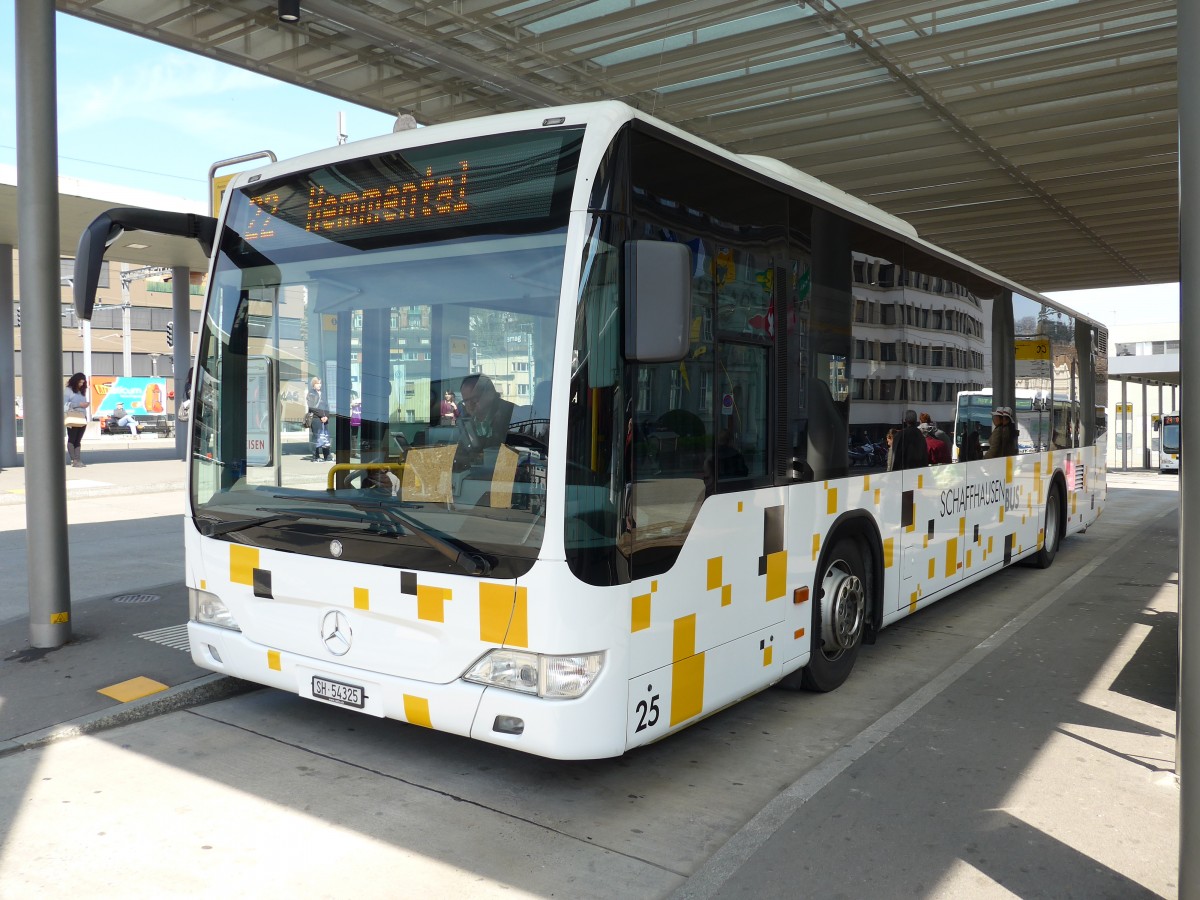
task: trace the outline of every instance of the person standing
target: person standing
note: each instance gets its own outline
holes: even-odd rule
[[[909,409],[904,412],[902,427],[894,440],[890,469],[897,470],[919,468],[929,466],[929,448],[924,436],[918,428],[918,416],[914,410]]]
[[[314,376],[311,381],[309,391],[306,397],[306,401],[310,417],[310,438],[313,450],[312,462],[320,462],[323,456],[325,462],[329,460],[331,443],[328,431],[328,406],[323,389],[322,382],[319,377]]]
[[[962,449],[960,455],[960,460],[971,461],[976,461],[983,458],[983,451],[981,445],[980,433],[976,427],[967,432],[963,439]]]
[[[1018,455],[1017,429],[1012,409],[1008,407],[998,407],[993,410],[992,417],[993,427],[991,432],[985,457],[989,459]]]
[[[928,424],[932,426],[932,435],[939,441],[943,442],[948,448],[952,446],[953,442],[949,435],[941,428],[936,421],[932,419],[929,413],[923,412],[919,414],[919,422],[921,425]]]
[[[454,392],[449,390],[444,392],[440,407],[440,425],[443,427],[453,427],[459,415],[459,408],[455,400]]]
[[[67,381],[64,396],[64,419],[67,435],[67,447],[72,467],[84,467],[81,456],[81,444],[90,416],[90,400],[88,396],[88,382],[84,373],[75,373]]]
[[[928,456],[928,462],[932,465],[948,464],[952,462],[949,446],[946,442],[938,438],[935,424],[931,422],[923,422],[918,427],[926,441]]]

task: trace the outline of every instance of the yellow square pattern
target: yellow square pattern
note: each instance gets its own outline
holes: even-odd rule
[[[707,562],[707,590],[713,590],[722,585],[722,557],[710,558]]]
[[[403,697],[405,719],[412,724],[427,728],[432,728],[428,699],[406,694]]]
[[[946,550],[945,565],[945,577],[950,578],[954,577],[957,573],[958,565],[958,538],[948,541]]]
[[[676,662],[672,667],[672,689],[670,723],[672,727],[688,719],[700,714],[703,708],[705,654],[698,654]]]
[[[451,591],[447,588],[417,585],[417,613],[420,620],[440,622],[444,622],[444,602],[451,600]]]
[[[770,601],[784,596],[786,588],[787,551],[778,551],[767,555],[766,588],[766,600]]]
[[[509,585],[489,583],[480,583],[479,595],[480,640],[485,643],[506,644],[512,623],[515,603],[515,589]]]
[[[354,608],[362,610],[369,610],[369,592],[368,588],[354,587]]]
[[[696,631],[696,615],[692,614],[676,619],[674,624],[672,661],[676,662],[695,655]]]
[[[635,632],[649,628],[651,619],[651,594],[635,596],[632,600],[631,632]]]
[[[230,581],[236,584],[253,586],[253,570],[260,567],[260,554],[259,549],[239,544],[230,544]]]

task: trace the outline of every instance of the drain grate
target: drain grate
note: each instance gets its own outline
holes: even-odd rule
[[[112,598],[112,602],[126,604],[139,604],[156,602],[160,599],[159,595],[147,593],[139,593],[137,594],[129,594],[119,595]]]
[[[190,653],[190,643],[188,637],[186,624],[166,627],[134,634],[133,636]]]

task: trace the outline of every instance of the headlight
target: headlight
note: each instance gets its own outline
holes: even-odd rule
[[[189,588],[189,611],[191,619],[198,622],[217,626],[233,630],[240,631],[240,627],[224,602],[215,594],[194,588]]]
[[[526,651],[496,649],[488,652],[465,673],[463,678],[468,681],[536,695],[547,699],[574,699],[584,695],[601,671],[604,652],[564,656],[538,654]]]

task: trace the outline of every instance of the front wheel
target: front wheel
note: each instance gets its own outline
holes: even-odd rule
[[[853,540],[844,537],[836,543],[828,556],[820,582],[820,596],[815,599],[812,620],[812,649],[809,664],[799,673],[794,673],[783,681],[784,686],[822,692],[832,691],[845,682],[853,667],[860,647],[868,611],[869,601],[865,578],[865,567],[858,544]]]
[[[1062,505],[1061,500],[1061,490],[1059,485],[1056,481],[1051,487],[1047,503],[1043,544],[1034,558],[1035,565],[1039,568],[1047,568],[1052,564],[1057,552],[1060,539],[1060,522]]]

